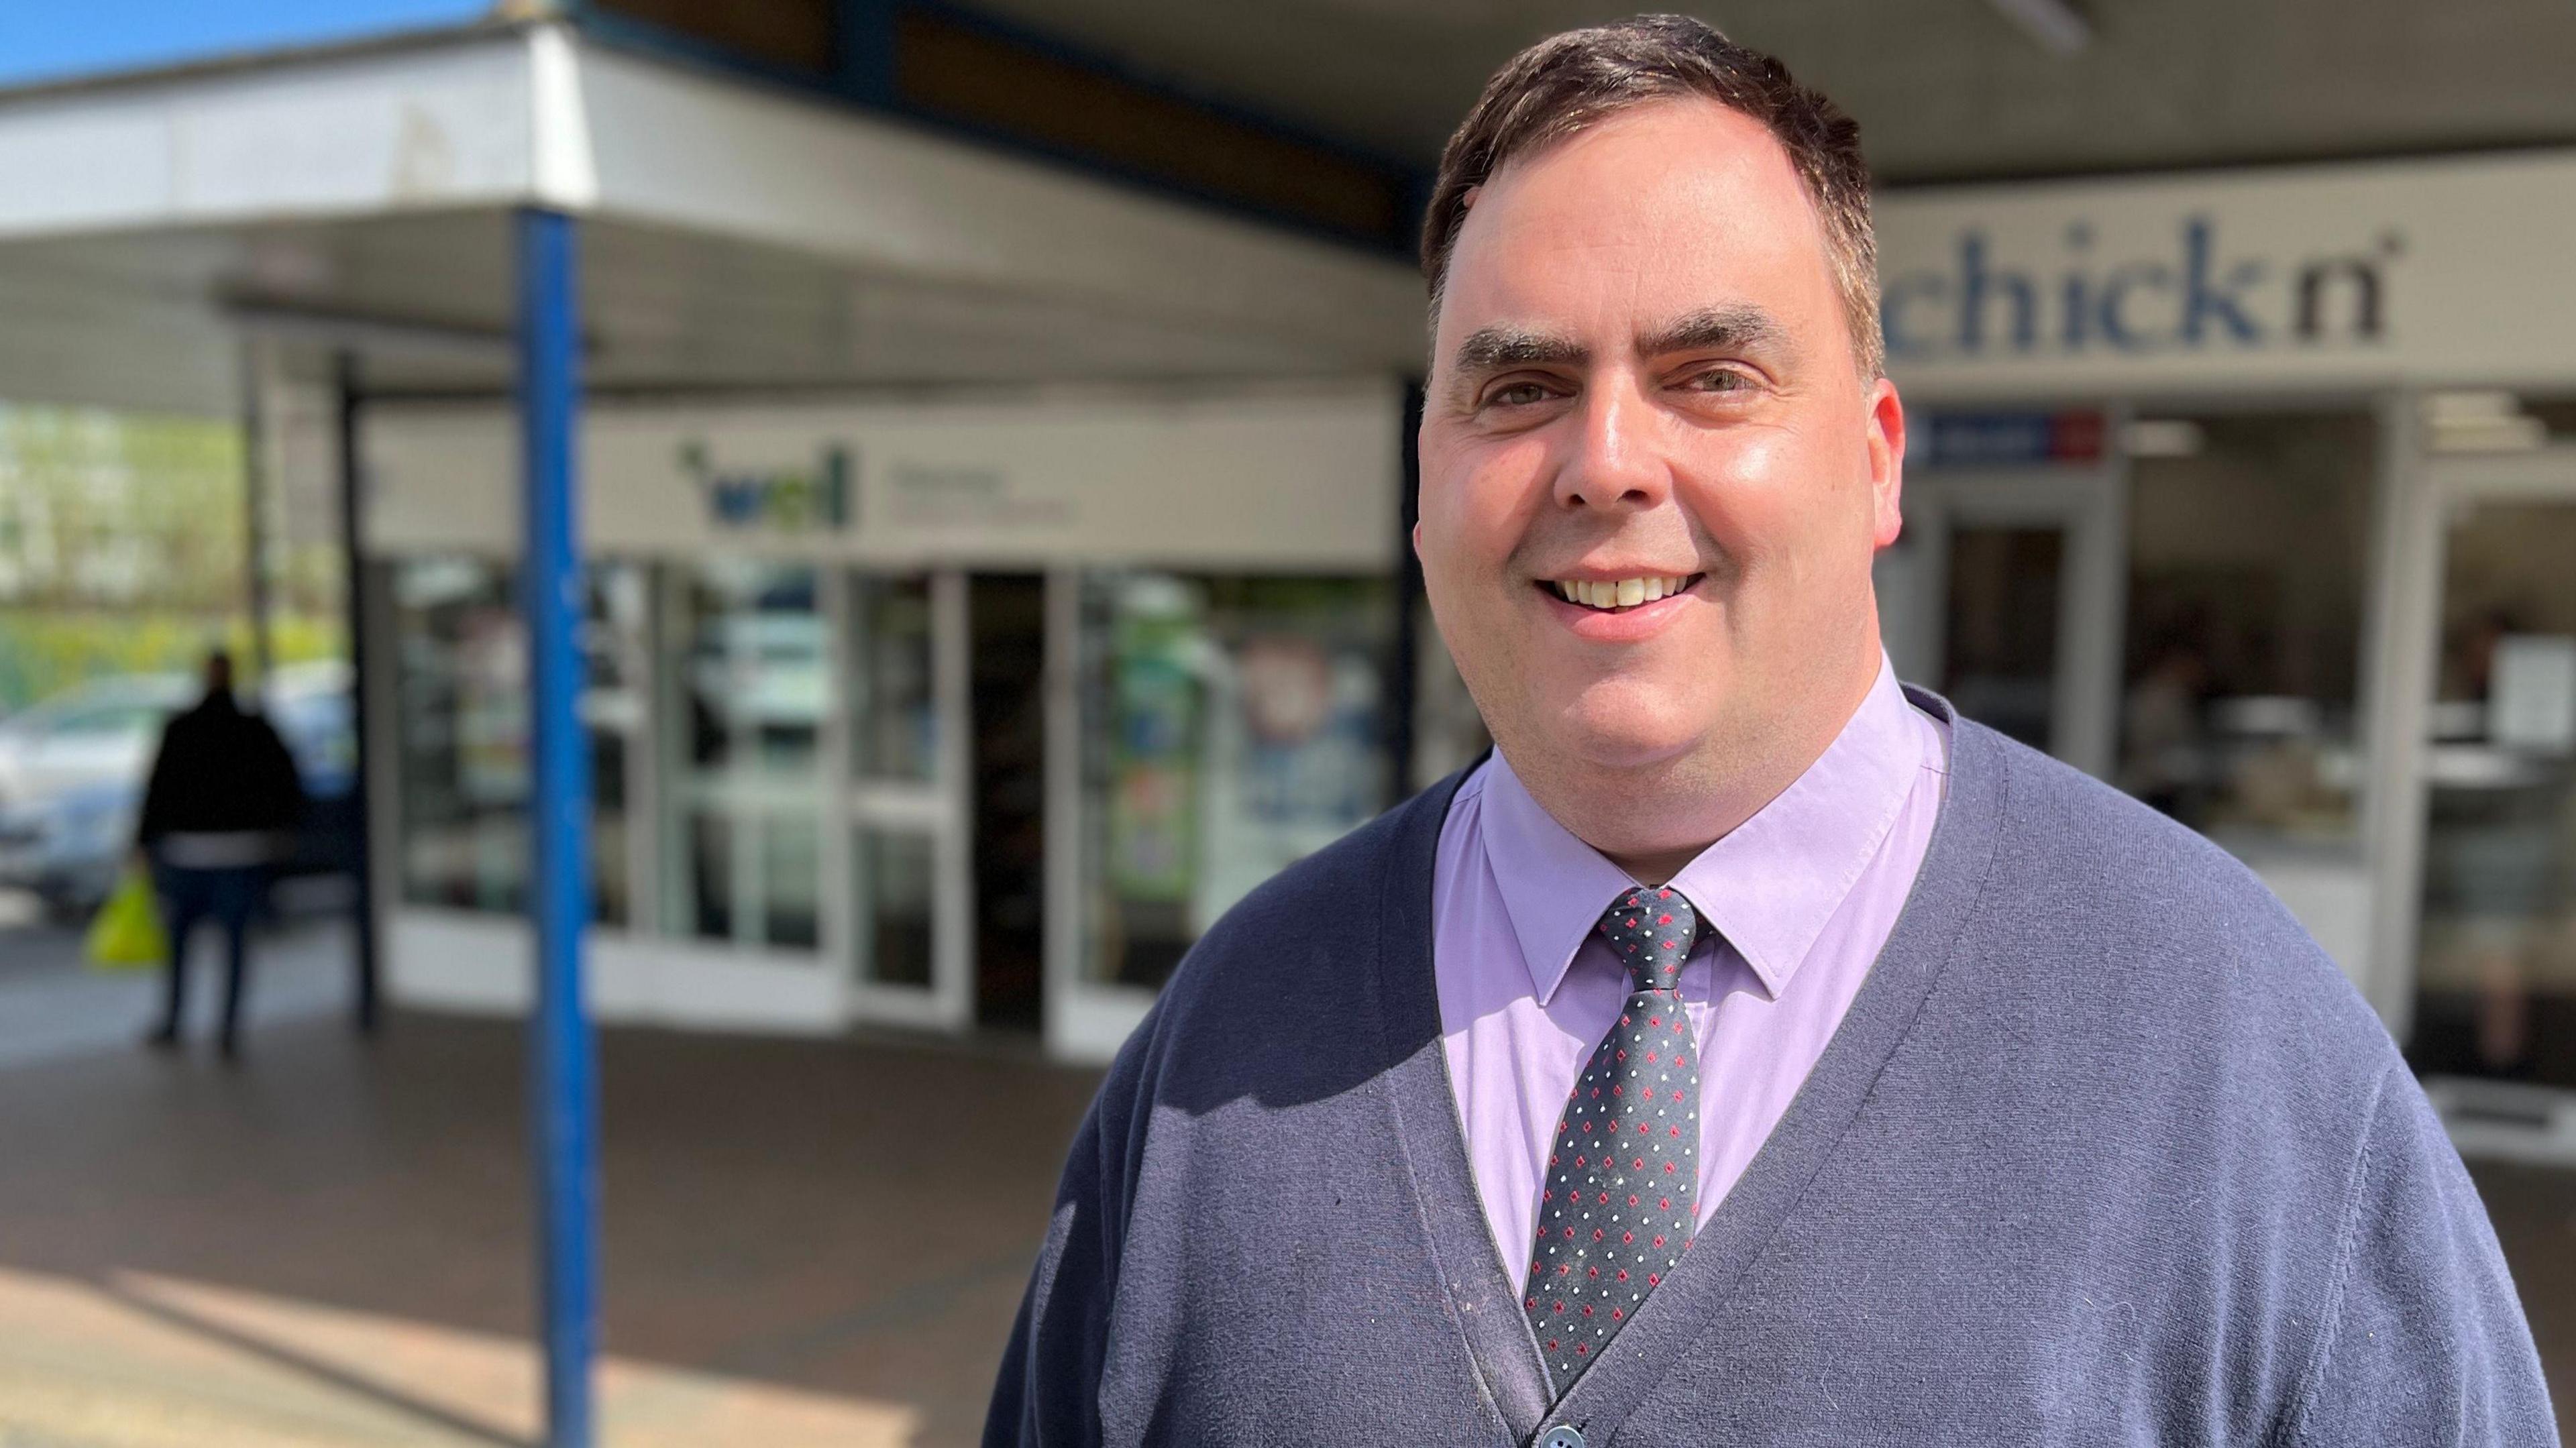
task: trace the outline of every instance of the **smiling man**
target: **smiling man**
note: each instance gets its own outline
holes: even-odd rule
[[[2384,1031],[2323,954],[2240,866],[2162,817],[1897,685],[1880,648],[1870,560],[1898,534],[1905,414],[1882,370],[1865,171],[1853,123],[1775,64],[1692,20],[1656,17],[1553,37],[1498,72],[1446,151],[1423,234],[1433,320],[1417,545],[1435,618],[1495,737],[1495,753],[1273,880],[1209,931],[1112,1068],[1075,1145],[988,1420],[987,1444],[2538,1444],[2556,1441],[2529,1334],[2474,1188]]]

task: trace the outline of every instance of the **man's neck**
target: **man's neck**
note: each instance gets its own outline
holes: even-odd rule
[[[1515,755],[1512,766],[1535,801],[1561,824],[1641,884],[1662,885],[1707,848],[1757,814],[1806,773],[1848,726],[1875,685],[1882,659],[1873,639],[1865,670],[1799,719],[1783,721],[1777,732],[1744,740],[1735,749],[1704,748],[1641,768],[1608,768],[1577,759],[1540,757],[1527,769]]]

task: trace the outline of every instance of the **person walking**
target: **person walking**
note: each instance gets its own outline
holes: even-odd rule
[[[263,902],[271,870],[288,852],[306,803],[299,774],[289,751],[267,720],[240,707],[233,694],[231,657],[219,649],[206,658],[204,697],[166,723],[151,770],[137,828],[137,847],[148,863],[164,912],[169,945],[165,1007],[146,1043],[167,1049],[179,1041],[186,998],[186,966],[188,941],[199,924],[211,920],[223,930],[228,959],[217,1046],[225,1059],[235,1059],[247,963],[249,921]]]
[[[1432,340],[1420,425],[1420,558],[1431,612],[1496,741],[1493,753],[1254,889],[1197,942],[1110,1069],[1074,1141],[989,1409],[986,1448],[1114,1444],[2234,1445],[2238,1448],[2539,1448],[2557,1439],[2533,1340],[2476,1188],[2387,1032],[2328,956],[2246,868],[2170,819],[1898,682],[1882,649],[1871,561],[1898,537],[1906,415],[1887,373],[1859,128],[1780,65],[1692,19],[1659,15],[1550,38],[1499,71],[1445,151],[1422,235]]]

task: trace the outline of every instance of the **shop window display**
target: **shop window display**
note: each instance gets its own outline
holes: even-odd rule
[[[528,732],[526,639],[508,566],[476,557],[407,559],[390,565],[397,700],[401,889],[407,903],[500,912],[525,909],[528,868]],[[625,770],[632,736],[643,727],[639,656],[647,580],[641,567],[611,563],[590,569],[580,630],[588,676],[580,707],[591,738],[594,787],[592,851],[594,919],[609,926],[628,923],[631,904]]]
[[[2426,764],[2427,806],[2415,1031],[2410,1052],[2420,1070],[2533,1081],[2576,1088],[2576,594],[2566,562],[2576,556],[2576,501],[2485,502],[2458,510],[2450,522],[2443,597],[2441,649]]]
[[[2357,853],[2362,776],[2355,728],[2375,425],[2369,414],[2225,415],[2158,421],[2165,436],[2187,438],[2189,446],[2133,462],[2125,671],[2117,781],[2123,788],[2251,858],[2322,848]]]
[[[1086,970],[1100,982],[1157,989],[1197,935],[1259,882],[1371,817],[1390,801],[1384,692],[1393,613],[1385,582],[1335,578],[1237,578],[1132,572],[1086,575],[1081,586]]]

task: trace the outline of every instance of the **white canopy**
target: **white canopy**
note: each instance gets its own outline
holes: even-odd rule
[[[1031,382],[1388,375],[1420,365],[1422,285],[1401,259],[1309,237],[833,104],[606,49],[555,23],[497,24],[0,95],[0,397],[226,413],[236,410],[244,329],[319,333],[364,347],[370,386],[480,390],[505,385],[512,276],[506,213],[532,203],[581,215],[589,379],[600,389],[859,388]]]

